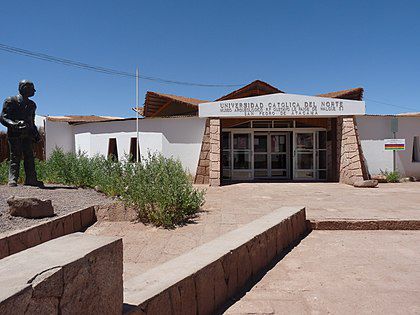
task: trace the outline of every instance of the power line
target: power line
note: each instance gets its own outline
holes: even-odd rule
[[[112,75],[135,78],[137,76],[132,73],[104,67],[96,66],[72,60],[53,56],[42,53],[36,52],[15,47],[3,44],[0,43],[0,50],[45,61],[79,68],[91,71]],[[194,86],[205,87],[237,87],[245,85],[243,84],[209,84],[180,81],[165,79],[151,76],[139,75],[140,79],[152,81],[160,83],[171,84]]]
[[[36,59],[68,66],[80,68],[86,70],[112,75],[124,77],[136,78],[136,74],[109,68],[97,66],[72,60],[49,55],[3,44],[0,43],[0,50]],[[244,84],[209,84],[180,81],[165,79],[151,76],[139,75],[140,79],[157,82],[160,83],[193,86],[204,87],[238,87],[246,85]],[[365,100],[376,103],[394,107],[409,110],[416,111],[418,110],[412,108],[376,100],[365,98]]]
[[[389,106],[403,109],[415,111],[418,111],[418,109],[416,109],[408,107],[398,105],[381,101],[365,98],[364,99],[371,102],[372,102]]]

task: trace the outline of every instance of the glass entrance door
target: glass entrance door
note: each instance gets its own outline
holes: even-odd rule
[[[244,132],[242,133],[233,133],[232,136],[233,141],[232,159],[233,163],[232,168],[232,179],[239,180],[252,179],[252,165],[251,134],[250,132]]]
[[[255,132],[253,137],[254,143],[254,153],[253,157],[254,163],[254,178],[272,178],[285,179],[289,178],[289,133],[260,132]]]
[[[274,178],[278,178],[287,179],[289,178],[289,134],[285,133],[272,133],[269,135],[270,139],[270,158],[269,156],[270,164],[270,177]]]
[[[315,132],[295,132],[294,143],[294,179],[301,180],[312,180],[316,178],[315,169]]]
[[[268,133],[254,133],[254,178],[269,178],[269,148]]]

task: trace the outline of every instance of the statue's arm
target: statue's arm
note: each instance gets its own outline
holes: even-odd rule
[[[18,128],[19,126],[19,121],[15,120],[10,117],[10,111],[11,113],[10,106],[11,108],[11,103],[10,99],[6,99],[6,101],[4,102],[2,111],[0,115],[0,123],[4,125],[5,127],[10,128]]]
[[[31,119],[30,117],[31,127],[33,131],[33,137],[35,142],[39,142],[41,138],[37,127],[35,124],[35,118],[36,106],[34,102],[33,105],[33,109],[31,113]]]

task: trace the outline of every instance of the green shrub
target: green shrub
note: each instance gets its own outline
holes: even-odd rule
[[[392,183],[397,183],[399,182],[401,177],[398,171],[390,171],[392,172],[386,171],[382,171],[381,169],[382,176],[383,174],[386,178],[387,182]]]
[[[204,191],[197,190],[193,187],[190,176],[183,168],[181,162],[172,158],[166,158],[159,154],[149,154],[148,158],[138,164],[130,162],[127,156],[122,162],[100,156],[90,158],[80,152],[76,154],[70,153],[65,153],[60,149],[55,149],[47,161],[36,160],[36,168],[39,179],[47,183],[56,183],[97,189],[109,196],[120,196],[125,203],[135,206],[139,212],[139,217],[141,221],[168,228],[185,222],[194,215],[204,203]],[[5,184],[8,179],[8,161],[0,163],[0,183]],[[20,182],[23,178],[23,166],[22,164]]]
[[[125,189],[126,185],[130,178],[130,173],[126,170],[131,166],[126,162],[119,162],[113,159],[108,159],[100,156],[96,156],[90,160],[91,164],[92,178],[91,188],[95,187],[104,193],[110,196],[118,196],[122,195]]]
[[[8,182],[9,162],[10,161],[6,160],[0,163],[0,184],[7,184]],[[23,183],[24,181],[24,166],[23,161],[21,161],[19,174],[18,183]],[[44,163],[42,161],[36,160],[35,161],[35,166],[37,171],[41,174],[43,173],[43,167],[40,167],[40,163]]]
[[[8,182],[8,173],[9,165],[7,160],[6,160],[0,163],[0,184],[7,184]]]
[[[139,210],[139,216],[142,221],[150,222],[158,226],[162,226],[169,228],[183,223],[195,214],[204,202],[204,192],[194,188],[191,183],[188,175],[183,168],[180,161],[170,158],[166,158],[159,154],[150,155],[144,162],[135,165],[131,179],[127,186],[127,190],[123,195],[123,200],[130,204],[136,205]]]

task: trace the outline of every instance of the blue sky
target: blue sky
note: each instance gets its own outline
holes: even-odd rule
[[[137,64],[141,74],[175,80],[214,84],[246,84],[256,79],[261,79],[289,93],[312,95],[360,86],[364,88],[368,113],[392,113],[420,111],[418,92],[420,85],[420,1],[296,1],[78,1],[3,1],[0,7],[2,19],[0,31],[0,43],[64,58],[134,73]],[[18,81],[24,78],[34,81],[37,89],[34,99],[38,106],[38,113],[52,115],[77,114],[91,114],[130,117],[134,115],[130,109],[135,103],[135,79],[97,73],[29,58],[0,51],[0,99],[16,93]],[[140,80],[140,103],[144,103],[144,96],[147,90],[212,100],[235,89],[230,87],[208,88],[165,84]],[[394,104],[403,108],[376,103],[371,100]]]

